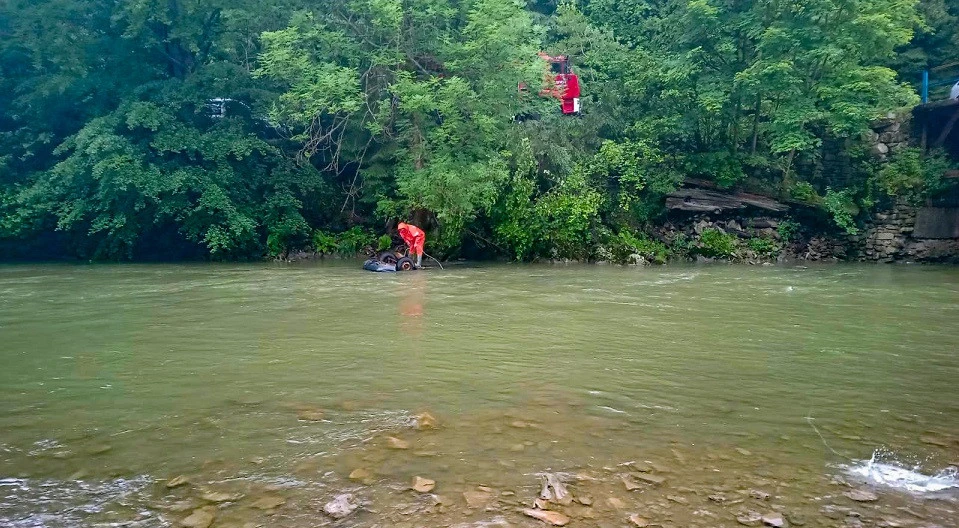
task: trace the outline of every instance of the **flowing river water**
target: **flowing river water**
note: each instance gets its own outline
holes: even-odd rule
[[[0,269],[0,527],[136,526],[291,527],[546,526],[521,512],[540,497],[543,475],[556,476],[574,498],[539,505],[569,517],[569,526],[731,527],[746,525],[853,527],[957,527],[959,518],[959,268],[841,265],[800,267],[676,266],[654,268],[542,265],[458,265],[398,275],[363,272],[355,261],[307,264],[68,266],[11,265]],[[339,521],[324,512],[324,506],[343,493],[355,511]],[[427,493],[410,490],[416,476],[436,482]]]

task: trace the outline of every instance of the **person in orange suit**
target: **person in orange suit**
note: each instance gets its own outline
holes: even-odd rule
[[[425,238],[425,232],[416,226],[400,222],[397,227],[400,236],[409,248],[411,255],[416,255],[416,268],[422,267],[422,259],[424,252]]]

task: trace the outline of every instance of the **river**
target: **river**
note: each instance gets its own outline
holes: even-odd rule
[[[229,527],[398,526],[545,526],[519,511],[532,506],[547,472],[563,482],[575,501],[540,505],[570,517],[570,526],[730,527],[765,521],[774,525],[959,527],[959,292],[959,267],[837,265],[756,267],[717,265],[640,268],[548,265],[457,265],[404,274],[375,274],[360,270],[357,262],[303,264],[143,265],[9,265],[0,268],[0,525],[13,527],[174,526],[180,523]],[[324,505],[345,492],[357,510],[338,522],[324,512]],[[416,476],[436,482],[426,494],[409,489]]]

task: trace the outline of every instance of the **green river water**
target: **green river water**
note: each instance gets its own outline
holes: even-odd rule
[[[793,526],[959,527],[959,323],[959,267],[839,265],[802,267],[674,266],[658,268],[540,265],[458,265],[404,274],[369,274],[355,262],[299,264],[70,266],[13,264],[0,270],[0,527],[167,526],[213,522],[213,527],[418,526],[546,526],[520,512],[539,496],[542,474],[553,473],[569,487],[574,503],[542,505],[570,517],[569,526],[617,527],[643,525],[674,527],[735,527],[755,512]],[[341,521],[324,514],[324,505],[347,492],[358,509]],[[416,475],[437,482],[428,494],[409,489]],[[857,501],[845,494],[865,491],[869,501]]]

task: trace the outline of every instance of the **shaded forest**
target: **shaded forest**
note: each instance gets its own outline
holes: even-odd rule
[[[576,2],[487,0],[32,0],[5,0],[0,3],[0,144],[0,257],[128,260],[264,258],[301,248],[348,255],[372,244],[398,220],[411,220],[429,230],[428,251],[439,257],[496,256],[519,260],[550,258],[592,259],[601,250],[662,251],[647,233],[664,215],[664,197],[689,178],[805,204],[838,232],[854,233],[865,215],[896,200],[920,201],[945,189],[944,171],[957,163],[944,154],[905,148],[880,161],[869,152],[870,124],[891,113],[905,115],[917,102],[921,71],[959,59],[959,4],[945,0],[598,0]],[[568,54],[583,89],[581,115],[562,115],[557,101],[517,86],[542,86],[548,66],[538,54]],[[841,144],[847,161],[838,171],[817,170],[826,145]]]

